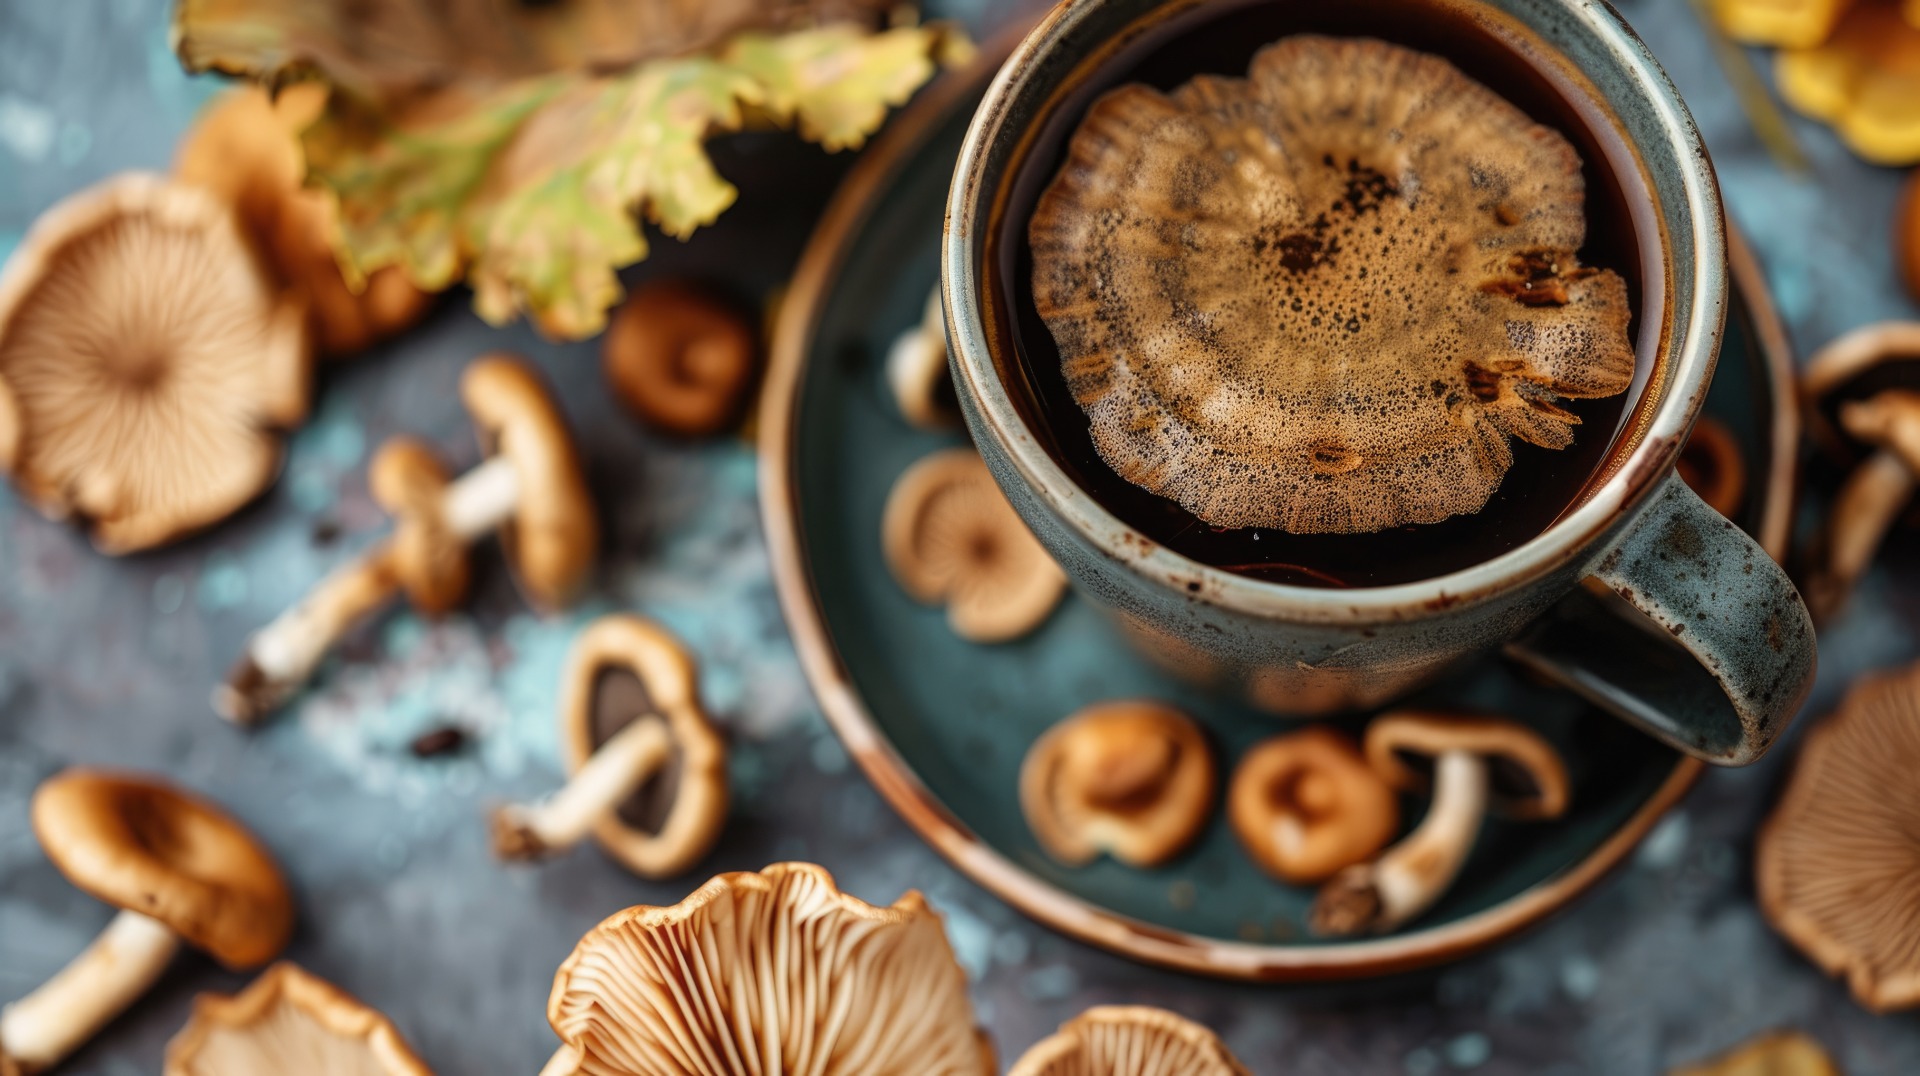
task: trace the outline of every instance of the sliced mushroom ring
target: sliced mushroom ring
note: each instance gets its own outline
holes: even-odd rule
[[[926,604],[946,604],[950,626],[962,637],[975,642],[1004,642],[1027,634],[1047,618],[1065,591],[1066,577],[1013,510],[975,449],[955,448],[934,453],[913,464],[895,483],[886,504],[882,526],[882,549],[895,579],[911,598]]]
[[[271,967],[237,996],[202,994],[195,999],[191,1020],[168,1044],[164,1076],[432,1076],[388,1018],[336,987],[287,961]]]
[[[1034,1045],[1014,1065],[1008,1076],[1248,1076],[1248,1072],[1210,1029],[1165,1010],[1143,1006],[1103,1006],[1090,1009],[1064,1024],[1054,1035]]]
[[[650,281],[638,287],[615,314],[602,343],[603,372],[619,398],[639,418],[665,432],[684,437],[709,436],[723,431],[741,412],[756,372],[758,344],[750,324],[733,310],[692,286],[678,281]]]
[[[1738,440],[1727,426],[1711,416],[1702,416],[1697,422],[1679,458],[1678,472],[1687,485],[1718,513],[1729,518],[1737,516],[1745,500],[1747,471]]]
[[[1197,837],[1211,815],[1216,784],[1215,763],[1203,733],[1189,717],[1166,705],[1144,699],[1101,703],[1086,707],[1049,729],[1029,748],[1020,773],[1020,800],[1025,817],[1043,851],[1067,865],[1084,865],[1103,852],[1134,866],[1151,867],[1172,859]]]
[[[1348,737],[1326,727],[1312,727],[1263,741],[1249,750],[1235,769],[1228,793],[1228,814],[1234,832],[1250,856],[1266,872],[1293,885],[1319,883],[1344,868],[1374,857],[1392,838],[1400,825],[1396,793]]]

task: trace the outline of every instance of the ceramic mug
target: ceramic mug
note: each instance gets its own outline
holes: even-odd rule
[[[1610,473],[1575,508],[1529,542],[1460,571],[1412,583],[1349,589],[1306,588],[1262,581],[1220,570],[1176,554],[1120,521],[1070,478],[1027,425],[1004,376],[1017,364],[990,329],[996,283],[990,240],[1024,155],[1047,124],[1072,121],[1062,103],[1093,69],[1170,19],[1192,14],[1210,0],[1065,0],[1030,33],[996,77],[969,127],[948,200],[942,281],[956,387],[974,441],[1016,510],[1085,596],[1114,616],[1147,653],[1190,679],[1238,691],[1263,708],[1307,716],[1377,706],[1413,689],[1463,658],[1503,645],[1510,655],[1689,754],[1727,766],[1758,759],[1796,712],[1813,681],[1817,653],[1809,614],[1788,577],[1746,533],[1708,507],[1675,474],[1676,461],[1707,394],[1718,352],[1729,288],[1722,209],[1707,152],[1672,84],[1633,32],[1599,0],[1458,0],[1509,43],[1584,80],[1645,187],[1629,196],[1658,218],[1665,309],[1640,312],[1660,327],[1651,370],[1609,460]]]

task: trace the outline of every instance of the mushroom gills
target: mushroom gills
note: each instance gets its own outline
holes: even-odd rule
[[[31,994],[0,1009],[0,1070],[35,1073],[52,1067],[143,995],[168,967],[181,944],[177,935],[165,925],[135,911],[121,910],[100,935],[68,965]]]

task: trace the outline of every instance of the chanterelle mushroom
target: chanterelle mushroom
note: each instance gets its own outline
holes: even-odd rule
[[[1023,812],[1042,849],[1062,863],[1081,866],[1104,852],[1133,866],[1150,867],[1170,860],[1192,842],[1210,817],[1216,785],[1215,764],[1204,736],[1190,718],[1164,704],[1146,700],[1105,702],[1084,708],[1048,730],[1029,748],[1020,772],[1020,799]]]
[[[934,430],[952,425],[958,420],[957,401],[949,370],[944,314],[937,286],[930,294],[920,322],[903,331],[890,347],[885,364],[885,373],[889,388],[903,417],[913,426]]]
[[[502,807],[492,817],[494,849],[504,858],[529,858],[571,848],[590,832],[607,853],[643,877],[658,878],[682,874],[710,849],[719,836],[729,807],[725,742],[707,719],[699,701],[697,669],[693,657],[663,627],[633,615],[612,615],[593,622],[575,642],[565,674],[560,709],[561,736],[572,777],[564,788],[540,805]]]
[[[287,961],[270,968],[237,996],[203,994],[196,998],[190,1022],[169,1042],[163,1076],[429,1076],[432,1072],[412,1051],[389,1019],[355,998]]]
[[[1830,974],[1845,976],[1857,1001],[1876,1013],[1920,1006],[1920,948],[1913,924],[1920,915],[1920,784],[1913,775],[1920,771],[1920,665],[1863,679],[1849,693],[1837,711],[1809,732],[1782,799],[1761,829],[1756,848],[1755,871],[1761,907],[1772,925]]]
[[[916,891],[907,893],[889,908],[876,908],[839,891],[827,871],[807,863],[771,865],[762,872],[721,874],[673,907],[637,906],[613,915],[589,932],[557,971],[548,1006],[548,1020],[564,1044],[542,1071],[542,1076],[733,1076],[738,1073],[813,1073],[822,1076],[986,1076],[994,1060],[975,1030],[963,972],[950,949],[939,917]]]
[[[1896,4],[1882,0],[1861,0],[1850,5],[1829,36],[1805,48],[1780,50],[1775,57],[1775,81],[1782,98],[1795,109],[1829,124],[1855,153],[1871,162],[1884,165],[1906,165],[1920,162],[1920,20],[1909,22]]]
[[[1233,830],[1248,853],[1263,870],[1294,885],[1320,883],[1344,868],[1371,859],[1392,839],[1400,823],[1396,794],[1348,737],[1325,727],[1312,727],[1261,742],[1247,752],[1234,773],[1228,793],[1228,813]]]
[[[882,527],[883,551],[896,582],[914,599],[927,604],[946,604],[950,627],[963,638],[978,642],[998,642],[1017,638],[1039,626],[1057,604],[1066,587],[1065,576],[1013,510],[974,449],[956,448],[936,452],[915,463],[895,482],[886,504]]]
[[[1165,1010],[1142,1006],[1106,1006],[1093,1008],[1062,1025],[1056,1034],[1034,1045],[1014,1065],[1008,1076],[1248,1076],[1247,1071],[1210,1029]]]
[[[277,474],[282,456],[279,433],[305,418],[311,388],[307,330],[297,303],[288,302],[248,245],[227,205],[205,191],[146,174],[127,174],[71,196],[40,217],[0,274],[0,430],[0,464],[28,499],[50,518],[90,520],[95,546],[114,554],[152,547],[222,519],[254,497]]]
[[[1843,1076],[1820,1043],[1798,1031],[1772,1031],[1757,1037],[1715,1058],[1671,1070],[1667,1076]]]
[[[1093,104],[1030,221],[1034,301],[1058,345],[1067,386],[1089,418],[1096,451],[1117,474],[1218,527],[1270,526],[1298,533],[1359,533],[1479,511],[1512,463],[1510,436],[1550,449],[1570,445],[1578,419],[1555,399],[1613,396],[1628,388],[1634,368],[1626,284],[1612,272],[1579,264],[1586,225],[1580,160],[1569,142],[1439,58],[1370,39],[1293,36],[1260,50],[1244,80],[1202,76],[1167,94],[1138,84],[1120,87]]]
[[[1448,889],[1474,844],[1489,806],[1516,819],[1551,819],[1565,812],[1571,786],[1561,758],[1545,740],[1528,728],[1501,718],[1404,711],[1377,716],[1368,726],[1364,744],[1369,764],[1398,788],[1431,788],[1431,803],[1419,826],[1373,861],[1341,870],[1320,890],[1309,921],[1316,934],[1340,935],[1388,932],[1424,912]],[[1431,762],[1431,778],[1411,765],[1409,759]]]
[[[521,359],[493,354],[474,361],[461,378],[462,399],[474,421],[486,461],[450,482],[429,449],[407,439],[390,442],[376,457],[370,472],[373,494],[397,519],[395,534],[326,577],[303,600],[250,638],[245,653],[213,697],[216,710],[233,721],[251,723],[271,711],[308,679],[332,645],[348,628],[402,590],[427,614],[443,612],[459,601],[466,584],[465,548],[488,533],[498,533],[523,594],[540,610],[553,610],[573,599],[592,565],[598,540],[595,510],[565,421],[536,371]]]
[[[758,344],[750,325],[735,311],[685,282],[657,280],[640,285],[614,315],[602,342],[603,371],[618,398],[643,421],[666,432],[685,437],[709,436],[723,431],[740,413],[756,373]]]
[[[0,1072],[30,1074],[50,1069],[151,987],[170,963],[182,940],[205,951],[230,968],[254,967],[271,959],[284,947],[292,928],[293,902],[276,862],[239,823],[211,804],[160,781],[141,775],[72,769],[46,781],[36,792],[31,809],[33,829],[50,860],[81,890],[122,910],[93,944],[38,990],[0,1010]]]

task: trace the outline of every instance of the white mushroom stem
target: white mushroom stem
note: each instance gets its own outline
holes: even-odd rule
[[[267,714],[307,681],[336,641],[367,615],[387,605],[401,585],[389,562],[391,543],[383,540],[354,560],[329,573],[308,595],[251,637],[241,660],[214,694],[214,707],[221,715],[237,723],[250,724]],[[495,456],[469,471],[447,486],[439,509],[445,526],[455,539],[469,543],[498,528],[512,515],[520,497],[518,474],[510,460]]]
[[[180,945],[178,937],[166,926],[138,912],[121,911],[85,950],[33,993],[0,1009],[0,1070],[11,1064],[23,1076],[51,1069],[144,994],[167,968]]]
[[[1371,862],[1344,869],[1323,887],[1312,910],[1312,924],[1317,933],[1340,936],[1387,932],[1423,913],[1449,888],[1475,843],[1486,811],[1488,796],[1488,766],[1483,758],[1466,750],[1441,753],[1435,761],[1432,800],[1425,817],[1412,833]]]
[[[495,811],[492,820],[495,853],[506,859],[527,859],[573,847],[587,836],[597,822],[611,814],[669,762],[674,747],[664,718],[645,716],[635,720],[600,746],[563,789],[536,805],[508,805]]]
[[[1897,518],[1916,492],[1916,476],[1897,453],[1883,448],[1864,462],[1845,480],[1834,501],[1822,547],[1822,558],[1807,582],[1807,602],[1816,619],[1823,622],[1840,611]]]

